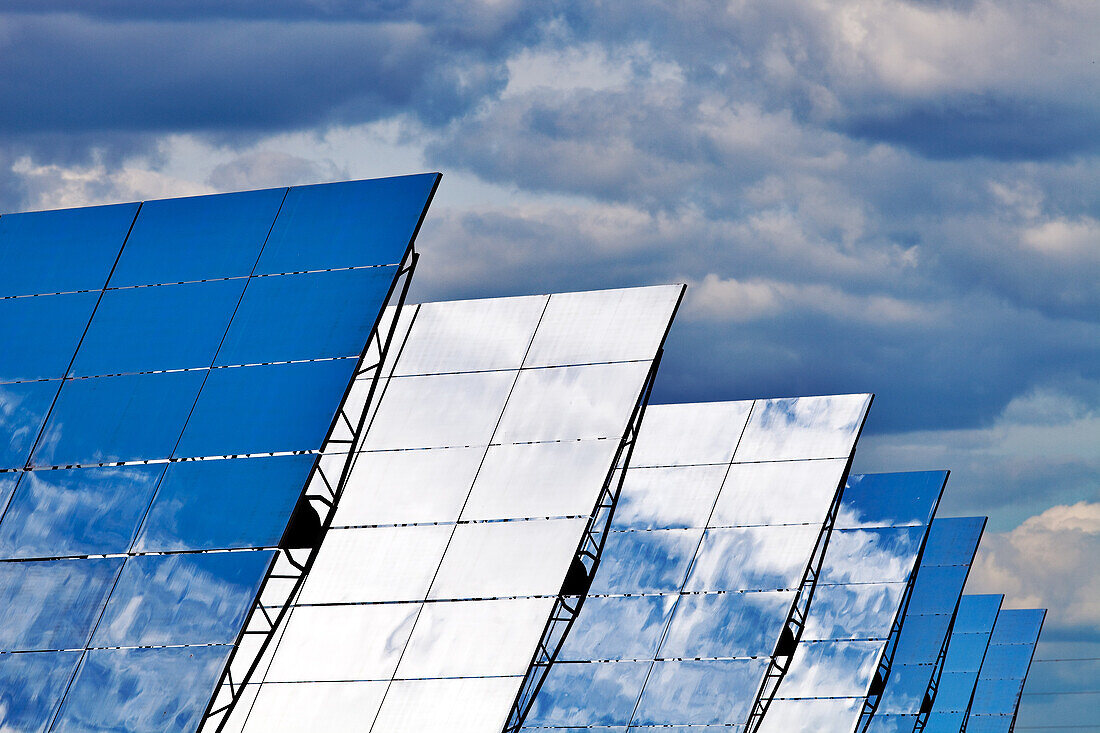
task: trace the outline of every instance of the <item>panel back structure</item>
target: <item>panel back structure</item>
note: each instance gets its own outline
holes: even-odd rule
[[[809,586],[817,574],[826,533],[872,396],[861,394],[734,402],[650,406],[629,465],[602,563],[581,613],[535,701],[524,730],[649,730],[655,727],[720,725],[722,730],[742,730],[774,667],[782,668],[799,632]]]
[[[852,475],[845,486],[838,516],[828,541],[820,577],[814,591],[804,633],[785,676],[759,730],[770,732],[800,731],[851,733],[865,725],[887,681],[899,631],[930,524],[947,478],[947,472],[924,472]]]
[[[923,730],[932,707],[960,600],[985,524],[985,518],[937,518],[932,523],[916,577],[909,604],[901,624],[897,647],[884,692],[867,729],[876,733]]]
[[[961,733],[973,700],[975,688],[993,629],[1003,600],[1002,595],[964,595],[961,599],[950,637],[947,651],[932,707],[924,729],[925,733]]]
[[[387,304],[400,302],[415,258],[411,244],[439,178],[438,174],[0,216],[0,332],[27,348],[7,348],[0,359],[0,701],[0,728],[25,731],[195,731],[203,720],[261,591],[279,564],[289,562],[295,508],[326,444],[334,435],[338,412],[356,374],[369,381],[386,346],[376,327]]]
[[[981,667],[972,702],[963,730],[969,733],[1012,733],[1022,692],[1046,614],[1045,608],[1044,609],[1001,610],[997,617]]]
[[[400,317],[401,349],[388,369],[383,393],[356,455],[349,481],[315,565],[261,667],[262,673],[224,730],[264,731],[369,730],[379,733],[433,730],[497,733],[521,717],[575,615],[599,560],[618,487],[615,466],[626,459],[644,408],[664,338],[683,292],[682,285],[428,304],[404,309]]]

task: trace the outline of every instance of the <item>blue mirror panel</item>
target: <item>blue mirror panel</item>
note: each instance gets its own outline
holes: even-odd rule
[[[0,473],[0,513],[6,510],[9,500],[14,492],[22,474],[19,472],[9,472],[5,473]]]
[[[968,717],[965,729],[966,733],[1013,733],[1013,724],[1014,716],[1011,714],[983,715],[972,715]]]
[[[702,534],[700,529],[676,530],[628,531],[610,531],[601,558],[600,568],[593,579],[589,594],[675,592],[681,589],[689,566]]]
[[[34,466],[63,466],[170,457],[204,379],[205,372],[198,371],[102,377],[67,381],[61,391],[32,459]]]
[[[129,649],[96,649],[88,651],[64,701],[53,729],[70,733],[135,733],[140,732],[195,733],[231,649],[227,646],[189,647]]]
[[[81,655],[79,651],[57,652],[0,653],[0,730],[10,733],[45,733],[60,703]]]
[[[288,193],[259,262],[257,274],[298,272],[369,265],[399,264],[439,179],[438,173],[409,176],[293,187]]]
[[[918,722],[918,716],[914,714],[896,714],[876,712],[866,729],[868,733],[913,733]]]
[[[744,722],[770,659],[743,659],[715,661],[663,661],[655,663],[634,715],[634,722],[648,725],[701,724],[728,724]]]
[[[982,633],[989,634],[994,626],[1003,599],[1003,595],[989,594],[987,595],[964,595],[960,600],[959,607],[952,633]]]
[[[998,614],[990,644],[1036,644],[1045,616],[1045,610],[1030,609],[1002,611]]]
[[[922,565],[969,565],[972,561],[980,540],[986,521],[984,517],[938,518],[933,521],[922,557]]]
[[[138,203],[28,213],[0,215],[0,296],[25,295],[102,289],[106,283],[139,208]]]
[[[129,556],[89,646],[138,646],[168,644],[232,644],[275,555],[275,551],[255,551]]]
[[[295,505],[304,488],[315,459],[311,454],[273,457],[179,462],[169,464],[134,547],[137,552],[167,551],[275,546],[279,542]]]
[[[60,386],[60,382],[29,382],[13,384],[0,384],[0,468],[20,468],[25,465]]]
[[[772,654],[776,641],[776,629],[781,627],[791,609],[794,599],[794,592],[730,592],[714,594],[693,594],[680,596],[667,634],[660,647],[658,657],[664,659],[766,656]]]
[[[96,558],[44,561],[0,562],[0,651],[59,650],[83,648],[122,563],[122,558]]]
[[[921,565],[914,580],[913,591],[907,616],[936,613],[950,616],[954,613],[968,576],[969,565]]]
[[[953,632],[949,645],[946,667],[957,670],[977,672],[987,650],[989,638],[988,634],[973,633],[961,634]]]
[[[74,363],[72,372],[73,376],[91,376],[207,367],[211,365],[243,291],[247,280],[241,279],[106,291]]]
[[[146,510],[164,466],[155,464],[115,467],[82,468],[26,472],[0,524],[0,558],[35,558],[98,554],[114,554],[128,551],[142,517]]]
[[[928,691],[932,670],[931,665],[898,663],[896,656],[890,670],[886,688],[879,702],[875,719],[879,718],[877,713],[914,714],[918,713]]]
[[[0,382],[46,379],[59,379],[65,376],[98,300],[99,293],[70,293],[70,294],[8,299],[0,299],[0,344],[4,344],[4,357],[0,362]]]
[[[850,476],[843,491],[841,510],[834,525],[838,528],[889,526],[910,526],[930,523],[947,478],[947,471],[925,471],[894,473],[855,475]]]
[[[965,712],[939,712],[934,710],[928,717],[923,733],[960,733],[966,718]]]
[[[359,356],[379,316],[397,272],[396,266],[254,278],[250,280],[217,359],[217,365],[251,364],[338,357]]]
[[[779,590],[797,587],[806,569],[814,543],[820,531],[820,527],[811,525],[771,526],[706,529],[685,588],[689,590]]]
[[[995,679],[986,677],[986,672],[983,664],[982,674],[975,687],[974,696],[970,711],[971,715],[1011,715],[1015,711],[1023,683],[1022,678]]]
[[[921,663],[931,665],[935,662],[949,631],[951,618],[950,614],[922,614],[918,615],[907,615],[904,620],[894,659],[897,664],[916,664]]]
[[[574,661],[640,659],[652,658],[671,613],[674,597],[662,595],[634,596],[590,597],[586,599],[580,613],[566,637],[558,656],[560,660]]]
[[[969,706],[977,679],[977,671],[945,670],[941,675],[934,704],[934,712],[965,713]]]
[[[626,725],[629,721],[651,666],[651,662],[605,662],[601,663],[558,663],[551,666],[532,708],[525,722],[525,726],[599,726]]]
[[[285,187],[245,192],[150,201],[144,203],[110,282],[111,287],[171,283],[248,276],[253,270],[286,192]]]
[[[212,370],[175,454],[181,457],[210,456],[309,450],[320,449],[354,372],[356,359],[218,369]]]

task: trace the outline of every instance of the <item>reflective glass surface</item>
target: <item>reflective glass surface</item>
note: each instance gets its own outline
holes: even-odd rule
[[[807,547],[812,547],[820,532],[820,527],[811,525],[708,529],[705,533],[685,588],[690,591],[713,590],[776,590],[797,587],[805,570],[808,557]]]
[[[752,399],[746,401],[682,404],[649,405],[643,420],[644,429],[640,431],[631,459],[630,467],[725,464],[729,463],[753,405]]]
[[[395,681],[390,687],[372,730],[394,733],[420,733],[424,731],[443,730],[456,733],[479,733],[483,731],[497,731],[503,728],[520,678],[468,678],[464,679],[434,679]]]
[[[867,583],[817,586],[812,600],[810,613],[803,636],[807,640],[884,639],[889,633],[901,603],[906,586],[904,582],[887,583]]]
[[[293,187],[289,191],[265,245],[256,270],[257,274],[296,272],[367,265],[396,264],[400,262],[439,179],[439,173]]]
[[[760,733],[789,733],[793,731],[814,731],[818,733],[851,733],[859,716],[863,699],[850,697],[833,699],[812,699],[774,700],[768,710],[759,729]]]
[[[83,648],[123,562],[121,558],[98,558],[16,562],[0,562],[0,651],[59,650]]]
[[[372,268],[254,278],[249,281],[217,357],[217,365],[249,364],[338,357],[357,356],[361,353],[386,299],[397,272],[397,267],[372,267]]]
[[[637,402],[651,365],[649,361],[559,367],[542,369],[525,369],[518,375],[494,438],[494,442],[508,443],[599,438],[620,438],[624,432],[633,408]]]
[[[488,445],[516,377],[516,372],[503,371],[391,378],[388,383],[376,414],[364,442],[364,450],[384,450],[418,448]]]
[[[93,649],[87,653],[66,696],[53,729],[86,733],[109,731],[163,731],[167,733],[191,733],[197,726],[230,651],[227,645],[193,647],[129,649]]]
[[[310,455],[297,455],[223,460],[177,462],[169,464],[146,516],[134,547],[137,552],[160,552],[190,549],[226,549],[246,547],[268,547],[277,545],[316,459]]]
[[[524,363],[524,367],[540,367],[603,362],[652,359],[664,338],[669,316],[675,308],[684,290],[682,285],[662,286],[573,293],[560,293],[552,295],[539,323]]]
[[[526,673],[536,645],[542,633],[554,602],[554,598],[518,598],[512,599],[430,603],[424,605],[395,674],[396,679],[412,679],[432,677],[463,677],[521,675]]]
[[[44,733],[59,705],[81,655],[78,651],[59,652],[0,653],[0,730],[23,733]]]
[[[104,287],[139,207],[136,203],[28,213],[0,215],[0,296],[92,290]]]
[[[655,593],[679,591],[702,534],[701,529],[643,531],[613,531],[609,533],[601,558],[601,565],[592,582],[589,594],[622,593]]]
[[[387,681],[357,681],[352,682],[272,683],[262,687],[248,715],[248,729],[276,733],[313,733],[317,731],[350,731],[368,726],[376,714],[388,687]],[[297,715],[303,710],[310,710],[309,717]]]
[[[768,664],[768,659],[746,659],[731,661],[665,661],[655,663],[632,720],[640,724],[665,725],[688,722],[698,724],[718,724],[747,718],[752,701],[739,692],[758,687]]]
[[[0,362],[0,382],[10,382],[22,380],[57,379],[64,377],[99,298],[99,293],[73,293],[69,294],[22,298],[0,299],[0,343],[5,344],[5,356]]]
[[[1025,679],[1027,675],[1045,615],[1045,610],[1035,609],[1020,610],[1001,610],[994,625],[975,688],[968,721],[968,731],[972,720],[983,725],[997,726],[997,722],[986,718],[1001,716],[1010,721],[1016,713]]]
[[[14,384],[0,384],[0,468],[13,468],[25,466],[47,414],[60,386],[59,382],[31,382]]]
[[[245,552],[133,556],[128,558],[92,639],[91,646],[141,646],[165,644],[232,644],[274,556],[274,551],[247,551]]]
[[[0,525],[0,558],[43,558],[79,555],[124,553],[128,550],[165,466],[143,465],[35,471],[25,473]]]
[[[769,592],[735,592],[685,595],[680,598],[666,636],[658,652],[660,658],[682,658],[765,657],[771,654],[776,643],[774,630],[783,624],[794,600],[795,591],[773,591]]]
[[[419,601],[425,598],[454,527],[447,525],[420,525],[399,527],[377,527],[331,530],[325,538],[325,551],[320,554],[305,583],[299,602],[304,604],[391,601]]]
[[[266,678],[267,682],[363,680],[390,680],[413,628],[420,604],[383,604],[316,606],[299,606],[292,609]]]
[[[323,442],[354,369],[355,360],[343,360],[218,369],[212,370],[195,406],[176,452],[176,456],[216,456],[318,449]]]
[[[906,582],[914,567],[927,526],[891,527],[886,528],[834,530],[831,534],[824,564],[819,582],[825,584],[883,582]]]
[[[800,643],[797,647],[789,669],[781,684],[778,696],[785,698],[841,697],[862,697],[866,695],[885,646],[885,641],[833,641]]]
[[[555,595],[560,591],[568,569],[575,555],[589,518],[584,517],[575,519],[559,519],[461,524],[456,527],[428,595],[428,599],[467,598],[485,598],[536,595]]]
[[[422,522],[457,521],[484,454],[484,447],[468,447],[410,451],[365,452],[358,455],[334,519],[334,526],[352,526]]]
[[[73,365],[72,373],[76,376],[90,376],[174,369],[210,367],[245,285],[245,280],[222,280],[160,287],[130,288],[105,292]]]
[[[854,475],[850,476],[844,489],[842,507],[835,526],[839,529],[858,527],[890,527],[924,525],[931,521],[947,478],[947,471],[923,471],[914,472]]]
[[[477,476],[477,480],[462,511],[462,519],[467,520],[590,515],[597,498],[597,492],[607,476],[618,442],[607,439],[563,442],[496,445],[489,447]]]
[[[965,595],[961,598],[952,631],[947,653],[929,720],[929,729],[935,724],[940,729],[946,725],[948,729],[958,716],[965,716],[969,708],[990,637],[1002,599],[1000,595]]]
[[[61,391],[32,459],[34,466],[59,466],[169,457],[179,438],[203,381],[204,372],[173,372],[96,378],[67,381]]]
[[[845,458],[849,455],[870,403],[871,395],[852,395],[824,396],[758,400],[736,450],[735,457],[736,462],[767,461],[801,458]]]
[[[566,638],[559,655],[559,660],[572,661],[652,659],[676,603],[676,596],[665,594],[641,596],[593,596],[585,600],[582,613],[578,617]]]
[[[731,465],[711,520],[711,526],[733,526],[805,523],[819,525],[833,501],[845,472],[847,458],[804,461],[763,462]]]
[[[729,469],[729,465],[685,466],[632,468],[626,472],[615,514],[616,529],[683,529],[706,526]]]
[[[602,663],[559,663],[552,666],[525,722],[527,728],[538,726],[576,726],[581,728],[595,726],[627,726],[651,667],[651,662],[606,662]]]
[[[162,283],[167,283],[247,276],[251,273],[281,205],[286,188],[148,201],[143,204],[111,280],[112,287]]]
[[[394,375],[411,375],[513,369],[522,363],[548,299],[545,295],[486,300],[484,299],[416,305],[415,325],[402,347]]]

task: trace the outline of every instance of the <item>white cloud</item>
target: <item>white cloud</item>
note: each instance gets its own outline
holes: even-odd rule
[[[1090,627],[1100,634],[1100,574],[1096,574],[1096,562],[1100,554],[1100,503],[1080,502],[1072,505],[1058,505],[1028,519],[1012,531],[987,535],[983,540],[966,589],[968,593],[1005,593],[1005,608],[1041,607],[1050,609],[1047,618],[1048,625],[1057,628]]]

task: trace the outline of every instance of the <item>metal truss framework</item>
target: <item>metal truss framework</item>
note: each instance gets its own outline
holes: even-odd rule
[[[513,705],[502,733],[519,733],[540,689],[586,599],[588,588],[598,568],[625,476],[625,469],[629,464],[663,353],[663,349],[657,353],[614,457],[596,506],[587,526],[561,591],[557,598],[530,665]]]
[[[752,706],[746,725],[746,733],[757,733],[789,667],[798,644],[802,637],[813,596],[818,580],[831,533],[840,509],[842,498],[841,488],[846,484],[853,458],[849,456],[840,484],[826,517],[816,543],[813,555],[797,590],[795,600]]]
[[[375,401],[375,395],[419,256],[409,244],[366,346],[361,354],[337,414],[334,418],[305,487],[282,538],[276,559],[255,600],[212,694],[198,730],[217,733],[223,730],[233,709],[262,659],[277,629],[289,610],[317,556],[323,539],[331,525],[353,464],[356,450],[364,436],[368,416]],[[397,305],[383,337],[379,332],[387,307]],[[363,394],[355,390],[356,383],[369,380],[369,389]],[[272,616],[271,607],[279,610]],[[397,304],[391,302],[397,293]]]
[[[922,733],[926,726],[934,703],[950,640],[954,627],[955,616],[953,617],[936,658],[926,694],[919,711],[914,727],[914,733]]]

